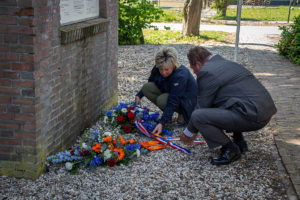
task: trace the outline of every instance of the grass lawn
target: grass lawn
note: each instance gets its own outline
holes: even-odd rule
[[[242,20],[264,21],[287,21],[288,16],[289,8],[288,6],[278,6],[280,7],[276,7],[254,8],[242,8]],[[165,16],[161,16],[158,20],[157,22],[180,22],[181,24],[183,17],[183,13],[182,11],[178,11],[164,10]],[[217,16],[212,17],[212,19],[236,20],[236,9],[234,8],[228,8],[227,11],[226,16],[225,18]],[[300,15],[300,7],[293,7],[291,10],[290,21],[294,21],[293,20],[294,17]]]
[[[146,45],[147,44],[171,44],[169,43],[176,44],[187,44],[187,43],[191,44],[196,44],[208,42],[217,42],[230,43],[234,43],[235,39],[235,34],[218,31],[200,31],[200,36],[192,36],[182,37],[180,32],[178,31],[164,30],[160,30],[144,29],[143,32]]]
[[[244,20],[266,21],[287,21],[289,8],[288,6],[278,6],[280,7],[266,8],[242,8],[242,12],[241,19]],[[227,9],[226,17],[223,19],[236,19],[236,9],[228,8],[230,9]],[[293,7],[293,9],[291,9],[290,19],[292,22],[294,17],[300,15],[300,7]]]

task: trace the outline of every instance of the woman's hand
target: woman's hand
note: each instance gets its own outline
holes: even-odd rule
[[[195,139],[197,135],[198,134],[195,134],[191,137],[186,136],[183,132],[181,132],[180,137],[180,141],[184,143],[184,144],[189,146],[193,145]]]
[[[141,101],[140,97],[136,96],[135,97],[135,104],[141,107]]]
[[[153,131],[153,133],[160,135],[162,132],[162,130],[163,126],[160,122],[155,128]]]

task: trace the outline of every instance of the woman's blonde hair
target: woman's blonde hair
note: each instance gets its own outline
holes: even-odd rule
[[[179,67],[178,58],[178,54],[176,49],[172,47],[163,47],[156,53],[155,58],[155,64],[158,69],[161,69],[167,67],[167,68],[173,66],[175,70],[176,69]]]

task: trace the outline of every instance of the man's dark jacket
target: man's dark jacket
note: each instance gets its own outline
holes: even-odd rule
[[[234,62],[226,60],[219,55],[215,55],[203,65],[197,75],[198,91],[197,104],[196,108],[207,108],[216,107],[234,110],[242,115],[249,120],[257,122],[263,122],[269,120],[277,111],[273,101],[269,93],[263,85],[256,79],[252,73],[242,66]]]
[[[148,80],[150,82],[154,82],[159,89],[162,93],[169,93],[167,104],[163,112],[163,115],[159,121],[163,126],[168,121],[172,119],[172,116],[176,108],[179,108],[182,113],[185,120],[187,122],[189,121],[191,114],[195,107],[197,102],[197,84],[195,79],[189,70],[184,66],[182,65],[174,71],[171,75],[165,78],[160,74],[158,69],[155,65],[151,72],[151,74]],[[135,96],[143,97],[142,90]]]

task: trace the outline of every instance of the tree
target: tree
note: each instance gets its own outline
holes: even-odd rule
[[[119,34],[119,44],[123,45],[124,44],[144,44],[144,39],[142,29],[152,27],[151,23],[159,18],[163,13],[162,9],[158,7],[155,7],[154,3],[146,0],[119,0],[119,28],[118,26]]]
[[[234,2],[234,0],[215,0],[215,5],[213,5],[213,8],[216,8],[217,10],[218,15],[221,16],[225,17],[226,15],[227,8],[230,4]]]
[[[189,35],[193,35],[198,36],[199,34],[200,23],[202,7],[202,0],[186,0],[184,4],[183,15],[183,24],[182,35],[184,36]]]

